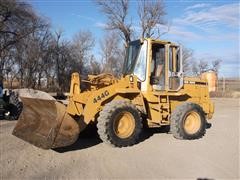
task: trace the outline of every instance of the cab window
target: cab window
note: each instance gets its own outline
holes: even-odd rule
[[[165,46],[161,44],[153,44],[152,47],[152,52],[151,69],[151,84],[152,84],[154,89],[157,90],[164,90],[165,88]]]

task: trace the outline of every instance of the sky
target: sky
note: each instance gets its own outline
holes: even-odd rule
[[[240,54],[239,50],[240,46],[239,40],[240,34],[240,16],[240,3],[236,0],[165,0],[166,12],[167,14],[165,18],[168,25],[166,26],[160,26],[162,32],[168,32],[160,37],[163,39],[181,43],[188,48],[193,50],[195,59],[199,60],[202,59],[210,62],[211,60],[220,59],[222,60],[219,76],[222,77],[240,77]],[[41,15],[47,18],[51,23],[53,30],[60,29],[64,31],[64,37],[68,39],[72,39],[74,35],[81,30],[90,30],[96,39],[96,45],[95,52],[98,53],[99,41],[106,33],[104,26],[106,22],[106,18],[99,10],[94,1],[90,0],[30,0],[29,2],[33,5],[34,9]],[[138,31],[139,23],[137,15],[137,1],[130,0],[130,9],[129,14],[136,32]]]

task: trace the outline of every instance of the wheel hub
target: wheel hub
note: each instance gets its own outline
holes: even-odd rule
[[[114,131],[117,136],[122,139],[130,137],[134,131],[135,127],[135,121],[133,115],[129,112],[125,112],[127,111],[119,113],[115,119],[114,124]]]
[[[184,127],[185,131],[189,134],[195,134],[198,130],[199,132],[199,130],[201,126],[201,119],[198,113],[194,111],[190,111],[192,112],[189,112],[186,116],[184,123]]]

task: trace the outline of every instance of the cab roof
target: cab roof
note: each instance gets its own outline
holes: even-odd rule
[[[157,39],[149,38],[145,38],[143,39],[149,40],[153,42],[155,42],[161,44],[170,44],[174,46],[178,46],[178,44],[170,41]]]

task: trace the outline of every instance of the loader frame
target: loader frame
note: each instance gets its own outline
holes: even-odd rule
[[[184,102],[190,102],[198,104],[202,107],[207,118],[210,119],[214,111],[213,103],[209,99],[209,94],[206,80],[195,78],[183,78],[182,65],[179,69],[179,72],[175,73],[180,79],[179,87],[173,90],[169,86],[169,81],[172,73],[176,70],[176,66],[173,66],[173,72],[169,72],[169,47],[178,47],[177,45],[166,41],[158,41],[150,39],[142,40],[147,42],[147,57],[146,59],[147,63],[146,77],[145,82],[139,82],[138,78],[133,74],[124,76],[118,80],[114,80],[111,85],[102,88],[81,92],[81,83],[79,73],[72,73],[69,101],[67,108],[67,112],[73,116],[81,117],[80,122],[83,128],[92,121],[96,121],[99,113],[109,101],[124,99],[136,105],[139,110],[146,120],[149,127],[157,127],[170,124],[170,116],[173,110],[179,105]],[[165,54],[165,89],[160,91],[154,89],[150,82],[150,66],[152,59],[152,44],[159,44],[164,45],[166,49]],[[141,83],[147,84],[147,88],[143,91],[141,89]],[[182,58],[180,58],[180,64],[182,64]],[[177,61],[173,58],[173,62]],[[105,77],[104,73],[101,77]]]
[[[130,42],[127,53],[124,65],[125,69],[121,78],[115,78],[112,74],[89,75],[87,79],[82,79],[78,73],[73,73],[71,77],[69,100],[67,107],[51,98],[42,98],[48,93],[40,92],[31,92],[25,97],[20,97],[24,105],[24,110],[18,122],[13,131],[14,135],[34,145],[45,149],[63,147],[72,144],[77,140],[79,135],[89,123],[97,123],[98,133],[101,139],[105,142],[112,144],[117,147],[123,147],[135,144],[138,140],[143,124],[149,127],[158,127],[170,125],[171,131],[174,137],[180,139],[194,139],[202,137],[205,133],[206,119],[211,119],[214,112],[214,105],[210,100],[207,81],[199,78],[183,77],[182,60],[182,56],[181,47],[171,42],[149,39],[142,39],[136,41]],[[138,48],[134,53],[131,49]]]

